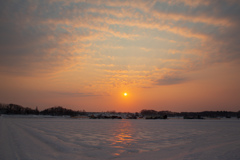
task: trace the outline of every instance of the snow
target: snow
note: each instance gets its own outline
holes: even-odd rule
[[[100,159],[133,160],[144,160],[148,159],[155,160],[161,159],[165,160],[189,160],[193,159],[216,160],[235,160],[240,159],[240,120],[234,119],[208,120],[189,120],[179,119],[157,120],[130,120],[124,119],[120,120],[86,119],[72,119],[68,117],[60,117],[20,116],[10,116],[2,115],[0,118],[0,160],[56,160],[54,159],[62,160],[69,159],[74,160],[96,160]]]

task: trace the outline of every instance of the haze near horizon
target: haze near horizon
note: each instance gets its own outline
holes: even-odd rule
[[[205,0],[151,0],[147,1],[113,0],[38,0],[34,1],[20,0],[0,1],[0,103],[16,103],[27,107],[43,109],[54,106],[62,106],[76,110],[97,111],[105,111],[110,110],[135,112],[144,109],[179,111],[194,111],[217,110],[240,111],[240,95],[240,36],[239,32],[240,24],[240,2],[236,0],[213,1]]]

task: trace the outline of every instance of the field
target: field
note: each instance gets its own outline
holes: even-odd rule
[[[64,160],[68,159],[75,160],[119,159],[144,160],[157,160],[161,159],[166,160],[192,159],[217,160],[235,160],[240,159],[240,120],[236,119],[204,120],[189,120],[179,119],[157,120],[126,120],[128,119],[117,120],[73,119],[65,117],[54,117],[12,116],[1,115],[0,120],[0,160]]]

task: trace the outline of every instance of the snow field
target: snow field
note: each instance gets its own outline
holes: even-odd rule
[[[68,159],[77,160],[118,159],[137,159],[144,160],[148,159],[155,160],[161,159],[168,160],[180,159],[188,160],[186,159],[223,160],[236,160],[240,159],[240,120],[234,119],[210,120],[185,120],[181,119],[161,120],[106,120],[84,119],[58,118],[28,117],[0,116],[0,160],[56,160],[54,159],[62,160]]]

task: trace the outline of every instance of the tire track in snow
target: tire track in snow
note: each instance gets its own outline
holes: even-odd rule
[[[10,120],[1,117],[0,122],[0,155],[0,159],[5,160],[20,160],[23,155],[19,155],[19,152],[17,152],[19,149],[15,142],[15,137],[12,131],[10,126],[13,125],[8,121]]]
[[[23,124],[18,123],[18,129],[21,133],[22,137],[26,137],[24,138],[28,139],[28,146],[26,147],[31,148],[31,149],[33,153],[41,153],[37,156],[40,160],[41,159],[64,159],[63,157],[67,157],[67,155],[69,152],[69,151],[68,147],[65,147],[65,144],[60,140],[53,135],[50,135],[43,131]],[[41,158],[38,157],[43,157]]]
[[[40,153],[45,153],[44,159],[51,157],[51,159],[59,159],[57,160],[63,159],[63,160],[68,159],[69,156],[72,159],[80,160],[79,159],[80,156],[85,155],[85,152],[88,152],[87,148],[75,143],[69,142],[69,139],[65,137],[71,135],[65,135],[67,134],[66,130],[58,130],[58,132],[54,131],[51,129],[49,129],[49,126],[44,127],[38,124],[34,125],[34,123],[30,123],[29,119],[21,119],[19,123],[19,121],[15,122],[18,129],[24,137],[28,137],[29,141],[29,143],[31,143],[33,147],[41,149]],[[41,154],[40,157],[43,157],[44,154]],[[90,156],[88,159],[92,159]],[[32,153],[36,152],[38,151],[32,151],[34,152]],[[44,158],[40,158],[38,159],[42,159]]]
[[[7,150],[8,154],[4,154],[2,155],[7,155],[7,157],[3,159],[15,159],[13,160],[20,159],[28,160],[37,159],[48,159],[50,160],[61,159],[60,154],[62,157],[62,153],[64,153],[64,151],[60,144],[56,142],[51,138],[53,137],[50,138],[43,134],[39,133],[38,133],[32,128],[22,124],[18,122],[17,123],[14,121],[18,119],[7,119],[3,121],[4,134],[1,138],[5,143],[4,143],[7,149],[5,149],[4,147],[5,152]],[[3,140],[4,138],[9,137],[7,140]],[[13,154],[14,156],[11,155]]]

